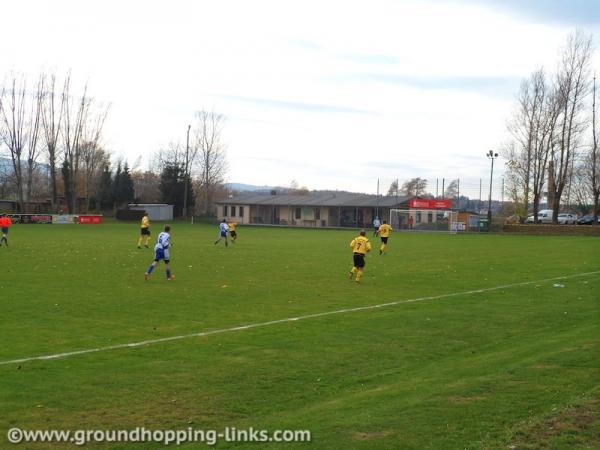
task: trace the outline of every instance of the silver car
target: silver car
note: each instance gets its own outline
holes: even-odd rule
[[[560,214],[559,214],[557,219],[559,224],[576,224],[577,222],[577,216],[576,214],[566,213],[562,213]]]

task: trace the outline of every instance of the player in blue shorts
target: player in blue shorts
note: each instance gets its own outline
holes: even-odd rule
[[[223,219],[219,226],[220,230],[220,235],[218,239],[214,242],[215,245],[219,243],[220,241],[224,239],[225,241],[225,245],[227,248],[228,244],[228,235],[229,227],[227,223],[226,219]]]
[[[166,274],[167,280],[171,281],[175,279],[174,275],[171,274],[170,261],[170,249],[171,245],[170,240],[170,226],[165,224],[164,231],[159,234],[157,242],[154,248],[155,252],[154,260],[144,275],[146,281],[148,280],[150,275],[161,259],[165,262]]]

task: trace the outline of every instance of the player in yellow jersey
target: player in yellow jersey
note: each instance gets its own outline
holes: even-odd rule
[[[138,249],[141,248],[142,241],[145,237],[145,244],[144,244],[146,248],[149,248],[149,242],[151,234],[150,231],[150,223],[148,215],[148,213],[144,211],[144,215],[141,220],[141,234],[138,241]]]
[[[366,234],[365,230],[361,230],[358,236],[351,241],[350,246],[353,252],[353,266],[349,274],[349,278],[352,279],[354,275],[356,276],[355,281],[359,283],[364,271],[365,263],[365,254],[371,250],[371,244],[365,236]]]
[[[388,239],[392,231],[393,231],[391,226],[384,220],[382,224],[380,226],[377,232],[381,239],[382,244],[381,244],[379,253],[380,255],[384,254],[386,246],[387,246]]]
[[[229,230],[229,234],[233,243],[236,241],[237,237],[236,229],[237,223],[233,222],[228,222]]]

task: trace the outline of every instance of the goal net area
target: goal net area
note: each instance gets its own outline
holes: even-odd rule
[[[402,210],[400,209],[390,209],[390,224],[394,230],[434,231],[448,232],[453,233],[464,230],[464,224],[458,223],[458,212],[447,210],[419,209]]]

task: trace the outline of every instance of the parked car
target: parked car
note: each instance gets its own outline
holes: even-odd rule
[[[581,217],[577,222],[580,225],[591,225],[593,220],[593,216],[592,214],[588,214]],[[596,216],[597,223],[600,223],[600,216]]]
[[[537,223],[552,223],[553,210],[549,210],[548,209],[544,210],[540,210],[538,213],[538,218]],[[530,214],[527,218],[525,222],[528,223],[534,223],[534,215]]]
[[[576,224],[577,222],[577,216],[576,214],[566,213],[560,213],[562,214],[558,214],[558,218],[557,219],[559,224]]]

